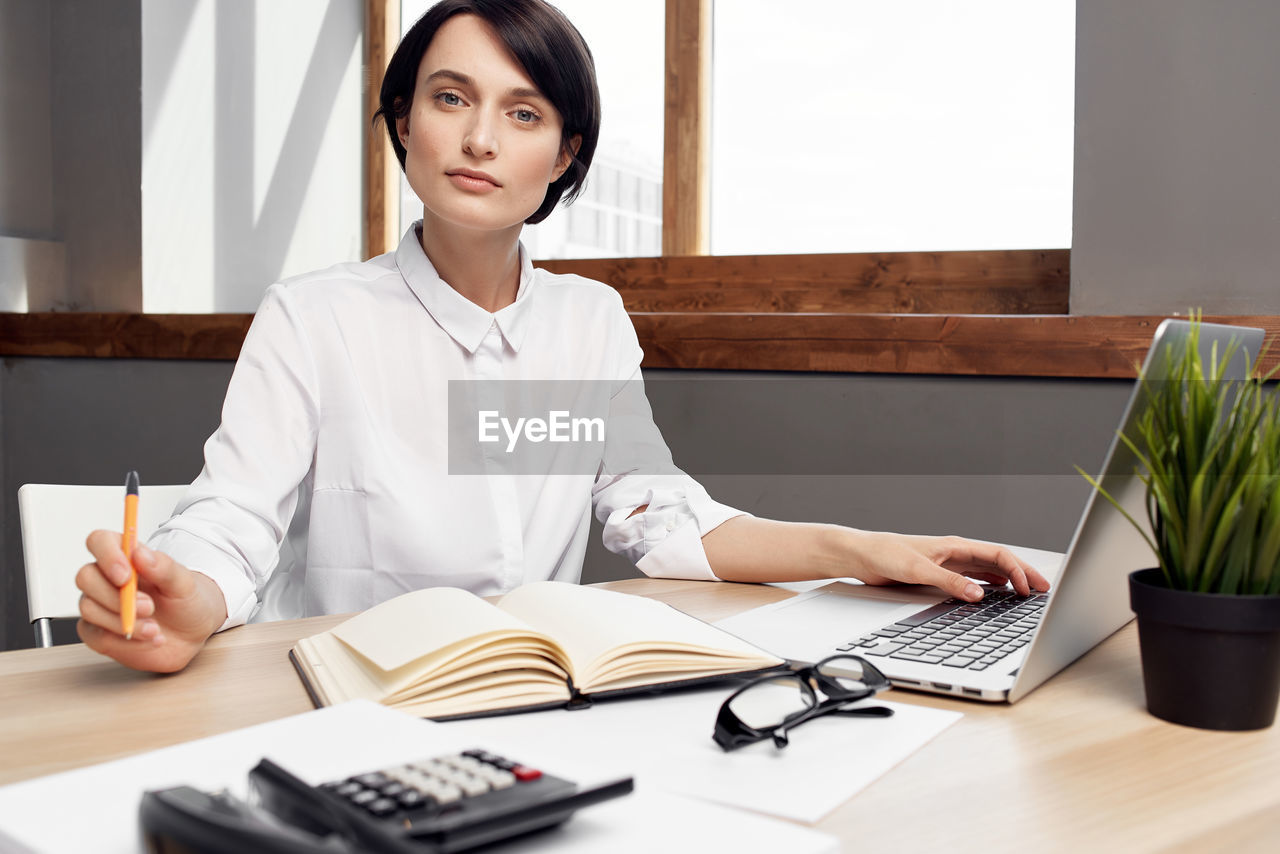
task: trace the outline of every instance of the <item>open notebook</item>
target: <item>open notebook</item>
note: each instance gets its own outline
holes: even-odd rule
[[[656,600],[562,582],[539,582],[521,586],[493,604],[458,588],[428,588],[407,593],[380,604],[323,633],[299,641],[289,655],[317,707],[364,697],[430,719],[585,705],[595,698],[681,687],[784,666],[785,660]]]

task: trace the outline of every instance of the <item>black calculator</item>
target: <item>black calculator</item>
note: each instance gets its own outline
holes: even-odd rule
[[[207,793],[185,786],[145,793],[140,808],[140,818],[148,850],[156,854],[260,851],[266,854],[302,854],[306,852],[458,852],[560,824],[579,808],[632,792],[633,780],[628,777],[582,791],[570,781],[506,757],[479,748],[405,763],[311,786],[268,759],[261,760],[248,775],[256,802],[249,805],[224,793]]]

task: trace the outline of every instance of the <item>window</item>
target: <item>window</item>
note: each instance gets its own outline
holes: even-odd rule
[[[883,3],[817,0],[797,6],[766,0],[732,0],[714,5],[711,152],[711,252],[717,254],[919,251],[1069,247],[1071,240],[1074,84],[1074,0],[983,0],[974,4],[935,0]]]
[[[581,30],[595,54],[604,104],[602,135],[586,190],[576,204],[585,216],[576,223],[566,206],[523,234],[525,243],[538,258],[593,258],[658,254],[766,254],[1039,249],[1071,246],[1075,0],[989,0],[968,4],[939,0],[881,3],[816,0],[799,8],[774,0],[631,0],[624,4],[582,0],[553,0]],[[420,205],[401,179],[403,224],[419,216]],[[402,0],[403,22],[414,21],[432,0]],[[664,128],[679,127],[677,140],[710,139],[699,145],[663,145]]]

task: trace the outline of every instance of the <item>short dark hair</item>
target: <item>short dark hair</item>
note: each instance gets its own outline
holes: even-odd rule
[[[407,153],[397,134],[396,121],[408,115],[412,105],[420,63],[438,29],[452,16],[472,13],[488,23],[538,89],[550,100],[562,119],[562,147],[571,155],[571,163],[563,175],[550,185],[541,206],[524,222],[534,225],[547,217],[562,197],[569,203],[582,191],[600,133],[600,100],[592,55],[580,33],[560,11],[540,0],[443,0],[427,10],[402,39],[388,65],[380,90],[380,107],[374,115],[374,123],[381,117],[403,170]],[[581,136],[576,152],[571,143],[574,136]]]

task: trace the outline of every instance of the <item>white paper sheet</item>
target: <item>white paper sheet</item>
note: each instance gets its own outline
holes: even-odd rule
[[[582,711],[556,711],[445,723],[451,733],[477,743],[545,744],[567,761],[617,761],[634,770],[637,779],[667,790],[813,824],[925,744],[961,717],[961,713],[899,703],[876,703],[894,708],[895,716],[883,719],[830,716],[808,722],[792,732],[789,747],[779,751],[768,741],[725,753],[711,740],[716,714],[730,689],[660,695],[656,697],[602,702]]]
[[[633,773],[619,756],[603,754],[574,761],[553,741],[521,737],[510,746],[476,738],[482,734],[452,725],[430,723],[361,700],[111,762],[0,787],[0,851],[136,853],[143,850],[136,812],[143,791],[184,784],[211,790],[224,788],[241,798],[247,794],[247,772],[265,755],[313,784],[400,762],[478,746],[499,751],[585,785]],[[838,840],[826,834],[656,791],[637,776],[637,791],[614,802],[586,808],[559,829],[524,839],[502,850],[576,852],[713,850],[721,844],[737,850],[751,850],[759,839],[769,840],[769,851],[838,852]]]

